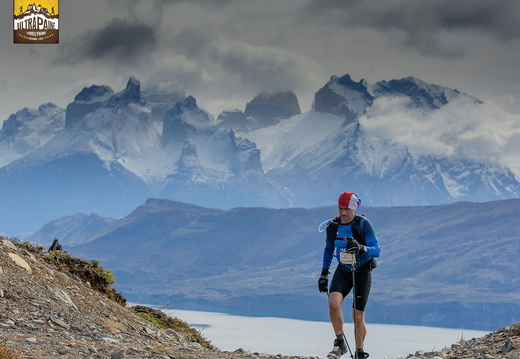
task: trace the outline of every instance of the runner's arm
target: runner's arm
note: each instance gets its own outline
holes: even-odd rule
[[[323,254],[323,262],[322,269],[324,269],[328,270],[330,267],[333,257],[334,247],[335,249],[334,243],[328,240],[327,239]]]
[[[370,222],[367,218],[363,218],[362,222],[360,223],[360,227],[365,239],[367,251],[367,254],[372,257],[380,257],[380,251],[379,242],[374,230]]]

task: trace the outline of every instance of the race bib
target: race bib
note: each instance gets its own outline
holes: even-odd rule
[[[355,264],[356,261],[354,253],[350,253],[342,252],[340,254],[340,262],[344,264]]]

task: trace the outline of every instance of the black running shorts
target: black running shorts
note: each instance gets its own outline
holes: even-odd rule
[[[355,289],[356,299],[355,308],[359,310],[364,311],[370,293],[372,278],[372,270],[365,270],[361,271],[354,271],[356,287]],[[352,272],[342,269],[340,265],[338,265],[331,282],[329,293],[336,292],[342,293],[344,299],[349,293],[352,290],[353,284]]]

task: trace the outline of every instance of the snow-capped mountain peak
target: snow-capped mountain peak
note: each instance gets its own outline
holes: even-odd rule
[[[6,165],[0,169],[0,196],[5,204],[0,212],[0,229],[5,231],[10,225],[32,229],[60,216],[80,211],[113,217],[126,214],[149,197],[162,197],[209,207],[226,208],[241,206],[286,207],[290,206],[311,207],[333,204],[338,194],[346,190],[356,191],[367,205],[412,205],[445,203],[462,200],[486,201],[501,198],[517,198],[520,194],[520,184],[508,168],[470,161],[412,154],[406,146],[368,131],[370,119],[364,121],[376,104],[385,103],[386,97],[401,97],[395,102],[408,104],[421,113],[438,113],[440,108],[479,102],[468,95],[412,77],[399,80],[381,81],[372,86],[363,80],[356,82],[347,74],[341,77],[333,76],[315,95],[314,109],[301,115],[295,93],[263,93],[253,99],[245,113],[238,110],[221,114],[216,121],[198,105],[194,96],[155,94],[142,95],[139,81],[131,77],[123,90],[115,94],[110,87],[94,85],[83,89],[67,107],[65,120],[64,110],[46,104],[37,111],[25,109],[10,117],[0,133],[0,154]],[[38,133],[37,126],[51,127],[56,124],[45,143],[30,143],[31,152],[18,152],[17,161],[10,161],[8,146],[26,144]]]
[[[25,108],[10,116],[3,124],[0,134],[0,167],[1,167],[27,155],[47,143],[63,130],[65,123],[65,111],[54,104],[49,103],[41,105],[37,110]]]
[[[96,85],[92,85],[91,87],[85,88],[79,93],[75,96],[74,103],[79,104],[87,104],[100,103],[105,101],[112,97],[114,93],[112,89],[108,86],[104,85],[100,86]]]
[[[314,111],[330,113],[346,117],[349,120],[354,120],[365,113],[366,108],[372,104],[374,98],[368,90],[366,81],[362,79],[358,82],[353,81],[349,74],[340,77],[332,76],[325,86],[316,93],[313,107]]]
[[[404,96],[410,99],[410,103],[412,107],[433,110],[438,109],[457,98],[465,97],[477,103],[480,101],[456,90],[450,89],[439,85],[429,84],[415,77],[411,76],[399,80],[381,81],[377,82],[371,89],[373,94],[377,97],[390,96]]]
[[[141,89],[140,82],[132,77],[128,81],[125,89],[119,93],[111,97],[108,105],[114,107],[120,106],[124,106],[129,104],[134,103],[141,105],[146,104],[141,93]]]
[[[174,178],[177,180],[184,180],[191,183],[206,183],[210,180],[210,176],[208,176],[198,160],[197,149],[193,140],[188,140],[183,143],[181,155],[172,173],[166,177],[169,178]]]
[[[184,101],[177,102],[171,109],[167,111],[164,120],[161,141],[161,145],[164,146],[172,145],[178,149],[183,144],[185,140],[195,136],[199,132],[211,132],[214,130],[214,126],[211,122],[208,114],[197,106],[195,98],[189,95]]]

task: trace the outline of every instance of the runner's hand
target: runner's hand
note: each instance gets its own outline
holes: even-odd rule
[[[347,247],[347,252],[352,252],[365,253],[366,251],[366,246],[363,245],[358,242],[354,239],[350,239],[348,243],[346,249]]]
[[[323,268],[321,276],[319,278],[318,283],[318,287],[320,292],[328,292],[328,270],[324,269]]]

